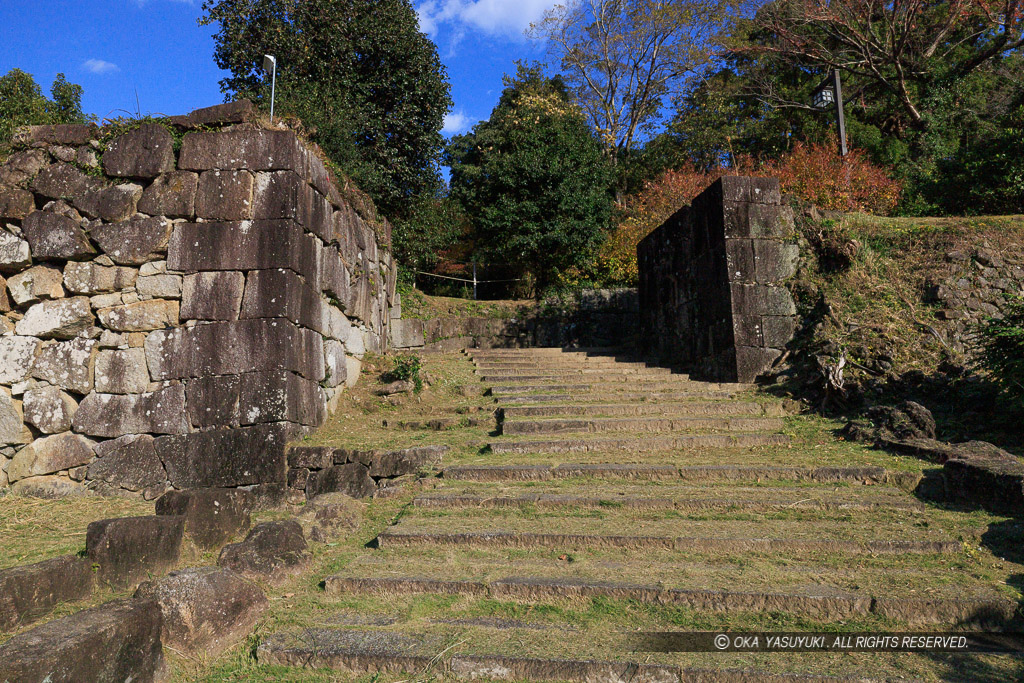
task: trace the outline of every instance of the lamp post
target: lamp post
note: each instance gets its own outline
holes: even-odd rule
[[[821,110],[827,110],[830,106],[834,106],[838,124],[841,155],[845,157],[848,153],[845,124],[845,118],[839,69],[832,69],[830,74],[818,87],[812,95],[812,103],[815,108]]]
[[[267,75],[271,75],[272,81],[271,105],[270,112],[270,123],[273,124],[274,110],[274,104],[276,85],[276,56],[264,55],[263,68]]]

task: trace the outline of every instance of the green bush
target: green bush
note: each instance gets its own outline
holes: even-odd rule
[[[1014,403],[1016,407],[1024,407],[1024,297],[1011,297],[1005,317],[1001,319],[989,318],[980,326],[978,339],[979,347],[979,355],[978,364]]]
[[[423,381],[420,375],[422,367],[421,359],[415,355],[403,355],[395,357],[392,368],[387,374],[386,380],[391,381],[411,381],[414,386],[415,393],[421,393],[423,386]]]

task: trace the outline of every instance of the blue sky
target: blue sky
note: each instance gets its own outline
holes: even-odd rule
[[[70,81],[84,86],[83,108],[101,119],[135,112],[172,115],[224,101],[218,83],[222,75],[213,62],[213,27],[197,26],[202,4],[199,0],[0,0],[0,75],[16,67],[31,73],[47,94],[55,74],[63,72]],[[475,122],[488,117],[500,93],[502,74],[513,71],[515,59],[544,60],[544,46],[525,38],[522,31],[556,0],[415,0],[423,30],[437,43],[440,57],[448,69],[455,106],[446,121],[445,134],[467,131]]]

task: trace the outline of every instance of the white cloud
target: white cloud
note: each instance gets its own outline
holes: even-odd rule
[[[523,31],[542,17],[544,11],[554,6],[558,0],[426,0],[418,5],[417,10],[422,31],[435,37],[442,25],[472,28],[489,34],[522,35]]]
[[[470,129],[473,124],[473,120],[463,112],[459,111],[450,113],[445,115],[442,129],[442,133],[446,135],[453,135],[465,132]]]
[[[82,68],[92,73],[101,75],[107,73],[116,72],[120,70],[117,65],[100,59],[89,59],[82,63]]]

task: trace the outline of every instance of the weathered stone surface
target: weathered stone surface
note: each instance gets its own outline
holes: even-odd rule
[[[227,124],[232,123],[241,123],[253,120],[257,114],[257,110],[251,101],[245,99],[237,101],[198,109],[186,115],[174,116],[167,118],[168,123],[185,128],[197,128],[202,126]]]
[[[35,427],[44,434],[54,434],[70,430],[73,417],[77,409],[77,403],[72,398],[55,386],[43,386],[25,391],[23,406],[25,421]]]
[[[291,425],[275,424],[233,429],[221,429],[178,436],[161,437],[156,440],[157,453],[167,469],[170,482],[177,489],[244,486],[269,482],[286,482],[285,446],[294,433]]]
[[[31,252],[29,242],[5,230],[0,230],[0,272],[7,273],[18,272],[31,263]]]
[[[240,272],[205,272],[189,275],[184,278],[182,289],[181,318],[185,320],[201,320],[230,321],[238,319],[245,285],[245,276]]]
[[[41,143],[76,146],[85,144],[99,135],[99,128],[94,124],[64,124],[29,126],[19,129],[14,139],[21,144],[36,143]]]
[[[147,276],[139,277],[136,283],[137,293],[142,296],[150,296],[158,298],[176,299],[181,297],[182,291],[182,276],[172,274],[163,273]]]
[[[224,375],[196,378],[186,383],[186,405],[189,420],[194,427],[199,428],[211,426],[237,426],[239,422],[240,375]]]
[[[248,276],[240,316],[243,319],[282,317],[326,335],[328,320],[326,316],[324,303],[319,294],[293,271],[286,269],[252,271]]]
[[[86,681],[100,683],[150,683],[164,679],[166,669],[161,642],[161,613],[157,603],[133,600],[120,600],[82,611],[53,621],[16,636],[0,647],[0,680],[21,683],[73,683]]]
[[[390,328],[390,339],[392,347],[399,349],[420,347],[424,345],[423,321],[418,319],[409,319],[403,320],[400,319],[396,320],[392,320]]]
[[[28,477],[50,474],[88,463],[94,456],[93,448],[94,442],[79,435],[66,432],[38,439],[16,453],[8,468],[8,477],[12,483]]]
[[[321,288],[329,296],[341,304],[351,299],[351,283],[350,274],[337,248],[333,246],[329,246],[322,250],[321,277]]]
[[[335,463],[335,448],[331,447],[293,446],[288,450],[288,463],[291,468],[302,468],[318,470],[330,467]]]
[[[98,576],[101,581],[117,588],[134,588],[151,574],[162,574],[171,569],[178,560],[183,536],[184,518],[179,516],[146,516],[109,519],[92,522],[87,526],[86,541],[86,553],[91,562],[99,565]]]
[[[41,338],[72,339],[95,323],[88,297],[73,297],[54,301],[44,301],[29,308],[23,319],[18,322],[15,328],[18,335],[37,337]]]
[[[159,175],[144,192],[138,204],[138,211],[153,216],[164,216],[170,218],[191,218],[195,213],[195,203],[199,178],[198,174],[186,171],[175,171]]]
[[[239,414],[240,424],[246,425],[285,421],[311,426],[320,426],[326,417],[325,403],[318,384],[290,372],[277,371],[268,373],[248,373],[241,375],[239,390]]]
[[[30,430],[25,426],[23,412],[21,404],[13,399],[6,388],[0,388],[0,445],[6,446],[30,443],[34,438]],[[7,464],[4,459],[1,464]]]
[[[345,349],[341,342],[331,339],[326,339],[324,343],[325,369],[325,387],[330,388],[339,386],[345,383],[347,379],[347,367]]]
[[[39,149],[30,149],[16,152],[10,155],[0,167],[0,182],[9,185],[19,185],[32,178],[49,163],[49,158],[45,150]]]
[[[78,203],[83,212],[91,216],[97,216],[108,222],[119,222],[127,220],[136,213],[137,205],[143,194],[143,188],[139,185],[127,183],[105,188],[96,194],[84,196]]]
[[[99,211],[101,196],[108,187],[102,180],[85,174],[76,168],[66,163],[58,163],[44,167],[37,175],[32,183],[32,189],[38,194],[50,199],[71,201],[75,207],[87,214],[91,218],[102,218]]]
[[[362,369],[362,364],[361,360],[353,356],[346,356],[345,360],[347,368],[346,373],[346,386],[349,388],[353,388],[358,382]]]
[[[12,298],[17,305],[22,306],[34,303],[44,299],[58,299],[64,297],[64,291],[61,284],[63,276],[60,270],[47,266],[36,266],[11,277],[7,281],[7,286]]]
[[[425,468],[437,467],[441,464],[443,455],[449,450],[447,446],[425,446],[391,451],[374,453],[370,462],[370,476],[376,478],[386,477],[390,478],[416,473]]]
[[[295,372],[314,382],[322,381],[324,374],[322,344],[321,337],[311,330],[299,328],[287,320],[248,320],[200,325],[190,329],[177,329],[150,333],[145,343],[150,373],[154,380],[160,380],[244,373],[254,371],[287,370]]]
[[[169,130],[158,124],[146,124],[115,138],[108,143],[107,150],[103,155],[102,162],[106,174],[111,176],[139,178],[154,178],[161,174],[174,170],[173,140]]]
[[[46,614],[58,603],[78,600],[90,594],[94,587],[94,578],[89,561],[71,554],[33,564],[0,570],[0,630],[11,630],[15,627],[32,621]]]
[[[308,501],[302,513],[318,526],[333,531],[345,530],[354,532],[360,525],[365,505],[343,493],[336,492],[319,494]]]
[[[242,271],[282,268],[288,268],[313,280],[319,269],[320,259],[317,239],[304,233],[300,225],[293,221],[244,221],[228,223],[183,223],[175,225],[168,248],[168,267],[173,270],[186,272],[235,270]]]
[[[78,338],[70,341],[51,343],[42,346],[31,368],[32,377],[46,381],[67,391],[83,395],[92,391],[93,386],[94,352],[99,342],[90,339]],[[0,348],[2,348],[2,338],[0,338]]]
[[[102,266],[94,262],[68,262],[64,268],[63,281],[65,287],[74,294],[95,294],[118,291],[134,285],[137,279],[138,271],[132,268],[111,266]]]
[[[32,337],[2,336],[0,340],[0,384],[10,385],[21,381],[27,378],[34,362],[36,352],[40,344],[38,340]]]
[[[947,499],[958,504],[976,505],[997,513],[1019,516],[1024,512],[1024,464],[1017,458],[983,442],[970,442],[954,445],[960,452],[946,461],[943,467],[943,475]]]
[[[185,136],[180,153],[179,168],[190,170],[202,170],[219,169],[224,170],[247,169],[252,171],[283,170],[287,169],[301,171],[305,168],[305,153],[293,131],[240,130],[211,133],[191,133]]]
[[[181,385],[174,385],[152,393],[127,395],[91,393],[82,401],[73,421],[74,431],[94,436],[111,437],[143,433],[162,434],[185,434],[189,429],[185,416],[185,390]]]
[[[301,207],[307,202],[310,189],[296,173],[288,171],[258,173],[255,180],[253,217],[257,219],[293,219],[300,223],[304,222]]]
[[[244,541],[226,546],[222,551],[218,560],[218,565],[235,571],[245,576],[277,583],[291,575],[303,571],[311,559],[301,526],[295,520],[260,523],[251,530]]]
[[[35,210],[34,196],[31,192],[18,188],[0,185],[0,218],[8,219],[21,220]]]
[[[46,499],[58,499],[72,496],[91,495],[92,492],[88,490],[84,484],[72,480],[66,476],[54,475],[45,475],[25,478],[13,483],[10,490],[14,495]]]
[[[197,217],[214,221],[239,221],[253,219],[253,199],[254,177],[250,172],[244,170],[230,171],[213,170],[202,173],[199,179],[195,208]]]
[[[166,253],[173,225],[170,221],[162,217],[135,218],[117,223],[103,225],[92,229],[91,236],[114,262],[121,265],[139,265],[149,261],[158,260],[161,254]]]
[[[71,260],[88,258],[97,253],[77,221],[48,211],[36,211],[23,221],[22,229],[31,249],[32,256],[39,260]]]
[[[327,315],[327,336],[344,344],[351,332],[352,327],[351,323],[348,319],[337,306],[332,303],[324,307]]]
[[[373,495],[376,489],[375,484],[369,475],[368,467],[358,463],[350,463],[345,465],[334,466],[316,473],[312,473],[306,487],[307,496],[311,498],[324,493],[339,492],[355,498],[365,498]]]
[[[150,381],[145,352],[141,347],[121,350],[100,350],[96,357],[95,376],[95,388],[98,393],[121,394],[135,394],[145,392]]]
[[[248,493],[236,489],[203,488],[184,491],[168,491],[155,502],[156,515],[179,515],[185,517],[185,533],[197,547],[204,549],[219,548],[239,534],[248,530],[251,524],[252,502]]]
[[[158,330],[176,326],[179,321],[179,302],[160,299],[153,299],[125,305],[101,309],[96,312],[104,327],[119,332],[132,332]]]
[[[95,445],[95,452],[98,458],[88,466],[87,478],[94,481],[101,481],[115,486],[133,491],[139,491],[163,485],[167,478],[162,463],[156,454],[153,436],[135,434],[101,442]]]
[[[260,588],[233,571],[211,567],[200,567],[176,571],[157,581],[144,583],[136,592],[135,598],[158,603],[162,613],[162,641],[165,646],[188,655],[200,655],[215,657],[231,646],[249,636],[255,627],[258,618],[267,609],[268,601]]]

